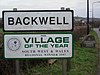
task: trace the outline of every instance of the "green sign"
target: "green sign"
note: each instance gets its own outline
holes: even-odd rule
[[[4,42],[5,58],[70,58],[72,57],[73,49],[73,36],[72,34],[62,33],[40,33],[38,34],[8,34],[4,35]]]

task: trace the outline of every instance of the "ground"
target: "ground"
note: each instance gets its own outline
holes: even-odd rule
[[[99,47],[98,45],[99,53],[98,64],[97,75],[100,75],[100,32],[98,28],[93,29],[95,30],[98,35],[99,39]]]

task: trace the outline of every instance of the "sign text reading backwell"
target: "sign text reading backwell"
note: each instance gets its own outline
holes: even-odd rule
[[[41,30],[45,30],[43,31],[48,30],[46,31],[51,30],[72,30],[73,26],[72,28],[73,24],[73,19],[72,21],[73,17],[73,11],[69,10],[70,11],[64,10],[65,11],[59,10],[60,11],[55,10],[55,11],[48,10],[44,11],[42,10],[40,11],[3,11],[4,28],[5,31],[24,31],[28,30],[30,31]]]

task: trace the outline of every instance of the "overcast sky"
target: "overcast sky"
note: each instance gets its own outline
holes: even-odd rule
[[[13,8],[18,8],[18,10],[39,10],[43,9],[44,11],[44,9],[51,10],[51,9],[56,10],[60,10],[61,7],[64,7],[69,8],[73,10],[74,10],[74,15],[77,16],[82,17],[86,17],[87,16],[86,11],[86,4],[87,0],[0,0],[0,17],[2,17],[2,11],[5,10],[13,10]],[[95,3],[94,6],[94,17],[99,17],[100,19],[100,3]],[[100,1],[100,0],[90,0],[90,17],[92,13],[91,7],[92,9],[92,3],[95,2]]]

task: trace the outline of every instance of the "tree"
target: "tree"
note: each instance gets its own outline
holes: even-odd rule
[[[0,18],[0,28],[4,27],[3,26],[2,18]]]

